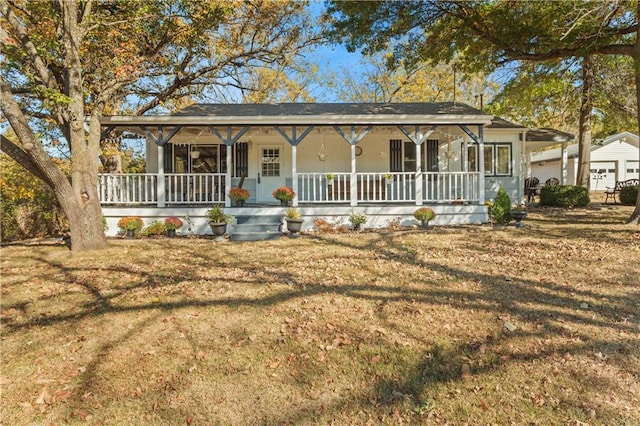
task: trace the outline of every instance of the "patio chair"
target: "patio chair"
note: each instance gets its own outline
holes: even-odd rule
[[[534,177],[530,177],[525,179],[524,184],[524,193],[527,199],[527,202],[530,203],[534,201],[536,196],[540,194],[539,185],[540,182],[538,178]]]
[[[556,186],[560,184],[560,182],[558,178],[553,177],[546,180],[545,183],[546,186]]]

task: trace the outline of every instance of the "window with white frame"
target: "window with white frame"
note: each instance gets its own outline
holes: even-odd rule
[[[511,144],[507,143],[484,143],[484,163],[486,176],[512,176],[512,157]],[[468,171],[478,171],[478,167],[477,144],[467,146]]]

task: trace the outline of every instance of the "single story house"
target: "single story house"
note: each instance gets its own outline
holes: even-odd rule
[[[312,228],[315,217],[346,222],[351,213],[362,212],[370,218],[366,226],[380,227],[397,220],[404,224],[415,223],[411,213],[421,206],[430,206],[438,214],[432,224],[484,223],[488,220],[485,201],[494,198],[500,187],[506,188],[515,205],[523,200],[523,183],[526,160],[527,128],[495,117],[464,104],[447,102],[442,103],[326,104],[195,104],[171,115],[115,116],[104,117],[102,121],[104,138],[113,131],[132,133],[146,137],[146,174],[99,174],[98,191],[110,234],[115,236],[119,217],[139,215],[148,223],[171,216],[190,217],[195,233],[209,233],[205,212],[214,204],[224,204],[226,212],[236,217],[283,217],[285,210],[271,194],[280,186],[291,187],[297,195],[291,205],[298,207],[305,221],[305,228]],[[228,196],[229,188],[242,184],[251,194],[244,206],[235,206]]]
[[[627,131],[607,137],[601,144],[591,146],[590,171],[591,176],[590,187],[591,191],[604,191],[606,187],[614,187],[615,182],[640,177],[639,152],[639,137]],[[560,177],[562,173],[562,148],[555,148],[545,151],[531,152],[529,160],[531,167],[531,175],[539,178],[540,182],[544,182],[548,179],[554,177]],[[575,184],[577,171],[578,144],[573,144],[566,147],[566,158],[567,184]]]

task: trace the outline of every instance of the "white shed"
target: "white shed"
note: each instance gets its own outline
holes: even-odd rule
[[[640,177],[639,152],[639,137],[629,132],[625,132],[610,136],[603,140],[601,144],[592,146],[590,170],[591,174],[590,189],[594,191],[602,191],[607,187],[613,187],[617,181]],[[552,177],[558,177],[561,172],[561,148],[556,148],[548,150],[530,153],[531,175],[543,182]],[[567,166],[568,176],[567,184],[572,184],[576,183],[578,146],[575,144],[567,146],[568,162]]]

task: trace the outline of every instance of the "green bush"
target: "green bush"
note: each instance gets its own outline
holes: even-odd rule
[[[155,221],[141,230],[140,235],[146,237],[150,236],[165,235],[167,228],[164,222]]]
[[[621,204],[626,205],[635,205],[636,203],[638,193],[640,186],[628,186],[621,188],[620,192],[619,197]]]
[[[508,223],[511,219],[510,213],[511,207],[511,202],[510,198],[505,190],[501,187],[498,192],[495,199],[490,211],[491,216],[494,222],[500,224]]]
[[[547,206],[568,208],[577,207],[583,207],[588,205],[590,201],[588,190],[584,187],[569,185],[557,185],[553,186],[546,186],[542,187],[540,195],[540,206]]]

